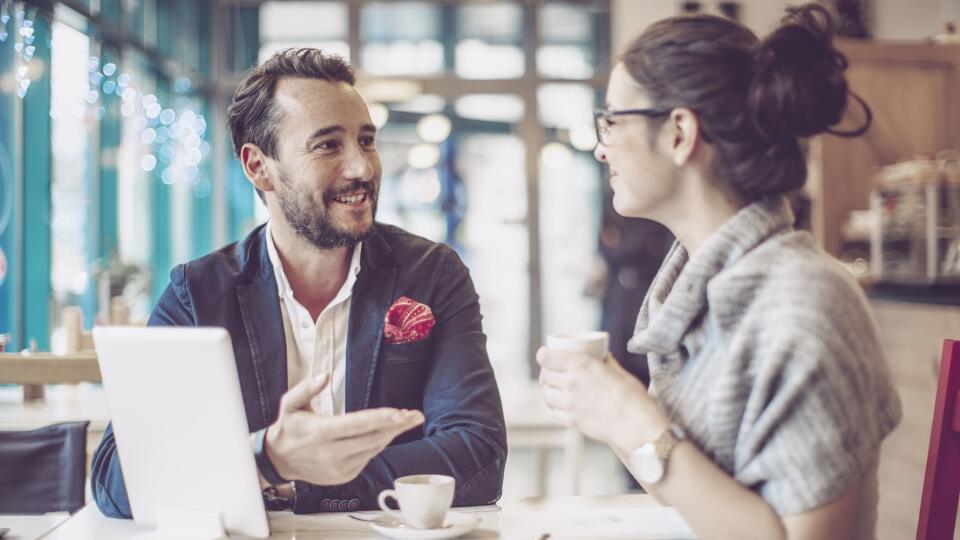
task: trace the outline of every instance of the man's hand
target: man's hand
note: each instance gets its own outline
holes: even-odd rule
[[[279,417],[276,422],[268,427],[266,434],[266,449],[268,456],[281,476],[293,480],[302,480],[317,485],[340,485],[353,480],[374,456],[380,452],[398,435],[425,422],[421,411],[390,408],[371,409],[349,413],[341,416],[321,416],[309,409],[309,403],[329,382],[329,376],[325,374],[318,377],[307,378],[285,393],[281,400]]]

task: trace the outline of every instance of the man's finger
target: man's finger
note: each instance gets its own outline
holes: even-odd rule
[[[322,375],[306,378],[285,393],[281,399],[281,411],[290,412],[307,408],[311,400],[323,390],[329,382],[329,374],[320,374]]]
[[[379,408],[353,412],[340,416],[331,417],[326,424],[325,429],[331,439],[343,439],[380,431],[393,431],[403,428],[404,431],[422,422],[422,414],[418,411],[404,411],[393,408]]]
[[[389,433],[381,431],[377,431],[337,441],[335,441],[346,460],[357,460],[368,461],[383,450],[396,437],[396,433]]]

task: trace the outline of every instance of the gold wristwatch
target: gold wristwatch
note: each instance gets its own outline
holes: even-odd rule
[[[629,460],[634,472],[643,484],[656,484],[664,477],[669,457],[676,445],[687,438],[683,429],[675,424],[671,424],[658,438],[639,447],[630,454]]]

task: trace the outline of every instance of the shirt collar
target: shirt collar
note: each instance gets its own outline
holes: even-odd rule
[[[268,221],[266,227],[266,240],[268,257],[273,268],[278,287],[278,295],[282,298],[286,296],[293,298],[293,294],[285,275],[272,235],[271,221]],[[330,306],[336,305],[350,296],[351,292],[361,268],[361,260],[362,242],[357,242],[354,247],[351,259],[350,268],[343,284],[333,300],[331,301]]]

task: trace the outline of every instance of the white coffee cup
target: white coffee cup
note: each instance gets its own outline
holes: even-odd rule
[[[608,351],[609,339],[609,334],[604,331],[592,331],[590,332],[548,335],[546,339],[546,344],[548,348],[558,350],[570,351],[583,353],[602,362]]]
[[[455,478],[443,475],[426,474],[401,477],[394,480],[394,490],[387,489],[381,492],[378,497],[378,505],[387,514],[406,523],[410,526],[419,529],[431,529],[443,526],[445,517],[452,504],[455,486]],[[399,512],[388,507],[386,503],[388,498],[393,498],[400,508]]]

